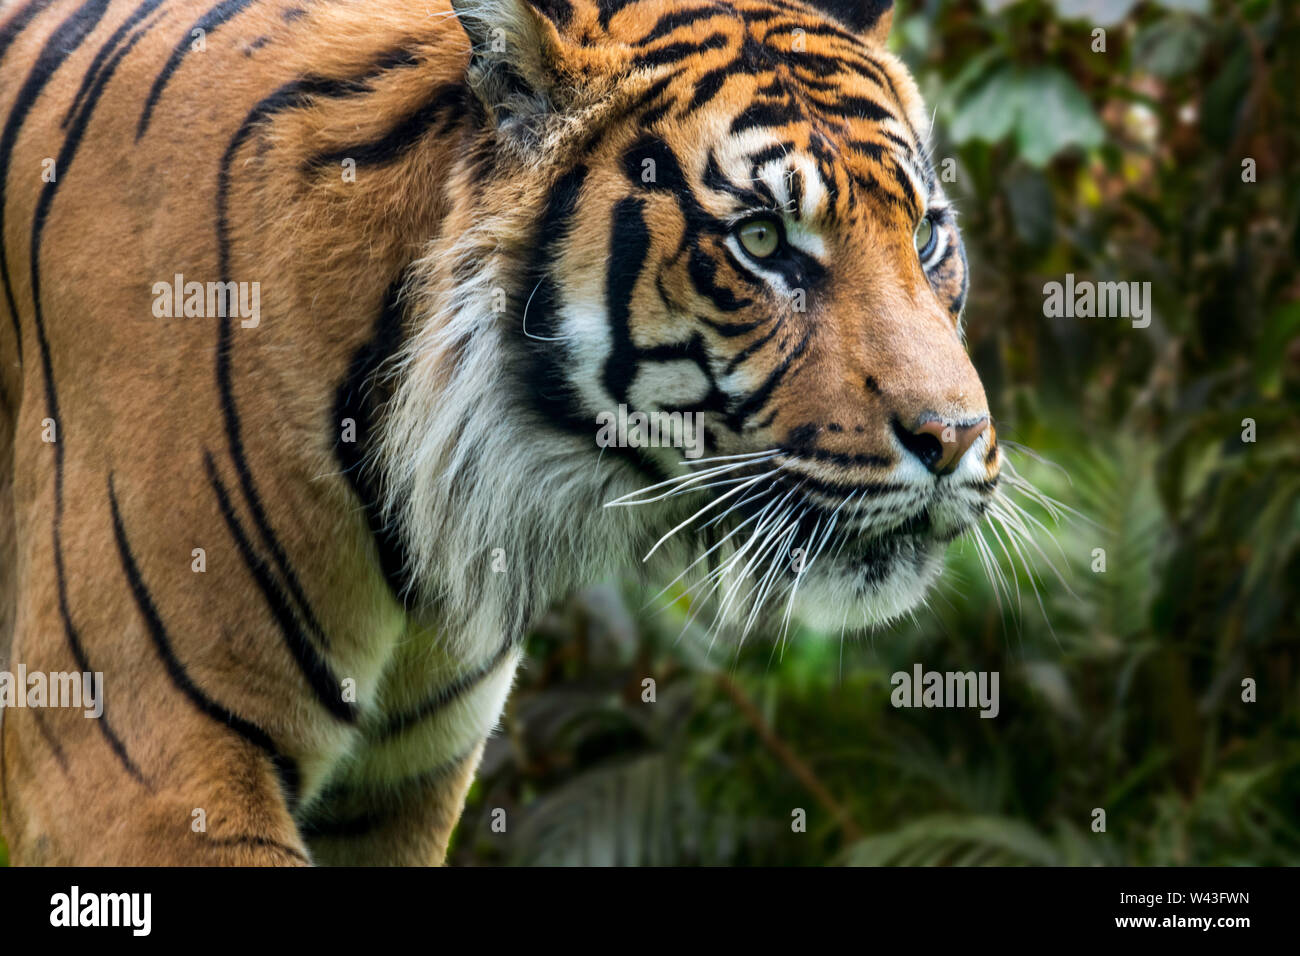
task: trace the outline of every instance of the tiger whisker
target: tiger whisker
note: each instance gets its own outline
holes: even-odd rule
[[[725,578],[740,562],[745,554],[758,543],[760,552],[766,548],[771,537],[772,525],[781,526],[794,506],[791,506],[777,518],[777,513],[789,496],[785,499],[767,506],[764,513],[772,515],[770,520],[760,523],[741,548],[726,562],[719,566],[705,581],[712,580],[712,585],[701,597],[701,607],[723,584]],[[716,639],[720,617],[716,613],[705,633],[710,635],[710,651]],[[729,585],[727,594],[731,591],[733,585]],[[692,614],[692,619],[699,613],[697,611]],[[743,580],[742,574],[737,580]]]
[[[648,560],[658,549],[665,542],[671,538],[679,531],[692,523],[701,515],[722,503],[733,495],[775,473],[774,471],[753,478],[720,496],[712,499],[689,517],[677,525],[659,539],[643,558],[643,562]]]
[[[1033,570],[1016,540],[1011,528],[1002,513],[994,512],[993,517],[1007,532],[1008,538],[1019,557],[1029,579],[1035,598],[1049,630],[1059,645],[1059,639],[1056,635],[1049,616],[1043,603]],[[1028,543],[1033,544],[1031,539],[1025,538]]]
[[[761,451],[732,455],[695,459],[682,459],[682,464],[691,466],[695,466],[723,461],[740,460],[750,460],[762,457],[774,457],[780,453],[778,449],[769,449]]]
[[[715,544],[697,557],[671,581],[643,605],[643,609],[657,601],[685,576],[697,565],[711,554],[724,546],[726,542],[742,530],[749,524],[761,518],[761,512],[753,515],[739,524]]]
[[[696,485],[713,477],[768,460],[776,455],[772,455],[767,459],[761,459],[719,466],[700,472],[679,475],[653,485],[626,494],[605,503],[604,507],[621,507],[647,504],[668,498],[694,490]],[[640,496],[664,488],[671,489],[654,497],[636,500]]]

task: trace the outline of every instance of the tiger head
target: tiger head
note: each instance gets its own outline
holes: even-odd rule
[[[671,534],[696,566],[707,551],[723,568],[712,582],[735,608],[789,594],[802,618],[825,625],[884,621],[917,604],[938,572],[945,547],[980,518],[999,480],[1000,455],[982,384],[964,349],[961,321],[968,271],[957,224],[926,153],[928,119],[913,79],[884,45],[893,14],[889,0],[454,0],[472,47],[467,69],[475,131],[465,138],[459,188],[476,199],[456,230],[429,252],[428,328],[408,349],[409,363],[441,370],[405,382],[405,471],[392,500],[423,503],[425,537],[454,538],[461,555],[532,533],[528,564],[585,564],[588,572],[608,574],[627,548],[646,550]],[[596,447],[597,422],[621,409],[702,424],[704,456],[693,461],[680,447]],[[430,398],[476,374],[497,383],[470,408],[451,413]],[[468,601],[493,582],[460,563],[451,573]],[[501,418],[531,416],[528,430],[469,426],[488,407]],[[500,520],[466,519],[476,481]],[[427,549],[429,574],[447,587],[446,561]],[[613,526],[609,501],[628,506],[625,526]],[[473,452],[447,450],[478,433]],[[496,310],[480,303],[503,292]]]

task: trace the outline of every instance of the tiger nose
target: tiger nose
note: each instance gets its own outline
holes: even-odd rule
[[[918,459],[935,475],[944,475],[954,470],[966,452],[976,440],[988,427],[988,417],[984,416],[977,420],[963,423],[948,422],[935,418],[928,418],[909,430],[896,417],[893,421],[894,431],[902,446]]]

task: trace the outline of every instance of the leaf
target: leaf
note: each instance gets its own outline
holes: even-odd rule
[[[1009,134],[1014,127],[1019,107],[1020,88],[1017,83],[1014,70],[1006,65],[994,70],[965,97],[956,107],[949,131],[950,137],[959,144],[974,140],[997,142]]]
[[[1137,0],[1055,0],[1055,5],[1059,16],[1064,19],[1082,19],[1098,26],[1110,26],[1118,23],[1126,17],[1136,5]]]
[[[1043,167],[1056,155],[1072,145],[1090,148],[1098,147],[1104,140],[1104,131],[1087,98],[1068,74],[1056,68],[1044,67],[1029,71],[1021,81],[1021,92],[1018,98],[1020,110],[1016,125],[1016,136],[1020,154],[1031,165]]]
[[[1085,95],[1069,75],[1057,68],[1044,67],[1027,70],[1003,65],[991,71],[983,81],[974,85],[969,94],[961,98],[953,111],[949,133],[957,144],[975,140],[993,143],[1000,141],[1014,131],[1019,154],[1033,166],[1043,167],[1056,155],[1072,145],[1088,148],[1099,146],[1104,141],[1104,131]]]
[[[1200,60],[1206,44],[1206,36],[1195,24],[1184,18],[1170,18],[1147,26],[1137,36],[1134,42],[1134,59],[1138,65],[1154,75],[1168,79],[1183,75],[1196,67]]]
[[[512,841],[512,859],[515,864],[604,866],[623,865],[663,865],[679,862],[690,847],[686,832],[696,813],[687,788],[682,787],[667,755],[659,754],[634,759],[611,767],[592,770],[565,783],[528,808]]]
[[[973,860],[985,865],[1062,865],[1064,855],[1052,842],[1021,821],[1004,817],[937,814],[918,819],[894,831],[869,837],[851,846],[845,853],[841,862],[850,866],[920,865],[969,865]]]

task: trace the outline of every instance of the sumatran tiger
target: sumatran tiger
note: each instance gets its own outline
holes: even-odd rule
[[[9,674],[103,674],[102,714],[65,707],[6,707],[0,732],[3,832],[17,864],[438,864],[511,685],[529,623],[572,589],[630,568],[681,580],[728,632],[795,619],[819,628],[881,623],[917,605],[938,574],[947,544],[980,521],[998,487],[1001,452],[962,334],[968,270],[955,219],[928,157],[929,116],[904,65],[885,48],[893,4],[878,0],[18,0],[0,9],[0,626]],[[645,441],[647,415],[700,424],[701,457],[672,440]],[[597,442],[598,420],[622,408],[642,417],[626,440]]]

